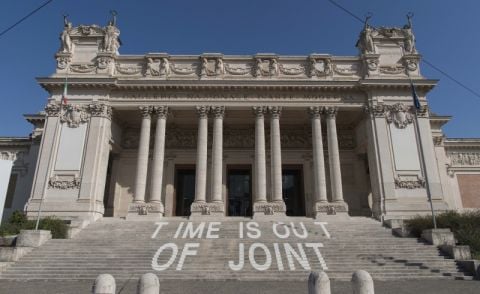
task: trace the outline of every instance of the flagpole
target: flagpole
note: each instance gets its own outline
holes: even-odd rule
[[[434,229],[437,229],[437,224],[436,219],[431,192],[429,188],[429,184],[427,170],[425,160],[424,150],[422,142],[422,140],[420,132],[420,128],[418,124],[418,111],[420,108],[420,104],[415,89],[413,82],[410,76],[411,75],[408,75],[412,89],[412,93],[414,101],[415,111],[415,123],[414,123],[418,136],[420,149],[421,151],[422,158],[421,163],[422,161],[422,167],[424,171],[425,176],[426,188],[427,195],[430,205],[431,212]]]

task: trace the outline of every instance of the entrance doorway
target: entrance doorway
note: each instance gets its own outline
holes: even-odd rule
[[[252,215],[252,203],[251,180],[251,166],[236,166],[228,169],[227,181],[228,197],[228,216],[240,216],[247,217]]]
[[[305,208],[303,188],[303,175],[301,167],[284,167],[282,171],[282,193],[284,202],[285,202],[287,211],[286,212],[287,216],[305,216]]]
[[[195,196],[195,168],[178,168],[176,171],[176,201],[175,216],[190,216],[191,213],[190,208],[194,200]]]

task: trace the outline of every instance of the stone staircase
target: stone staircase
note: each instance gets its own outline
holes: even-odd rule
[[[285,237],[285,225],[276,225],[280,237],[273,232],[274,221],[256,221],[240,218],[227,218],[219,220],[205,221],[202,238],[183,238],[187,223],[197,230],[202,222],[178,218],[165,218],[160,221],[167,223],[156,232],[158,225],[153,221],[129,221],[111,218],[105,218],[90,225],[72,239],[55,239],[34,250],[0,274],[0,279],[93,279],[101,273],[108,273],[120,280],[136,279],[146,272],[154,272],[162,279],[186,279],[266,281],[271,280],[306,280],[310,270],[325,270],[331,279],[349,280],[353,271],[359,269],[367,270],[376,280],[427,279],[472,279],[469,275],[462,272],[453,260],[442,255],[437,248],[413,238],[396,238],[378,222],[368,218],[348,218],[329,217],[324,219],[328,234],[311,218],[285,218],[281,220],[288,228],[290,235]],[[240,245],[244,247],[244,266],[238,271]],[[247,222],[257,222],[261,237],[256,239],[255,223],[247,226]],[[302,235],[302,224],[306,227],[309,236]],[[240,226],[243,226],[243,239],[239,236]],[[252,228],[251,234],[247,236],[247,227]],[[292,222],[298,235],[293,234]],[[212,229],[207,237],[209,224]]]

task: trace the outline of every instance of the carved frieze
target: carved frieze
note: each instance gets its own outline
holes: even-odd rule
[[[379,71],[384,74],[390,75],[394,75],[401,74],[405,72],[405,68],[403,65],[399,64],[395,64],[395,65],[384,66],[380,66]]]
[[[67,124],[67,126],[71,128],[75,128],[79,126],[80,124],[85,123],[87,122],[90,116],[89,112],[88,111],[88,106],[84,105],[76,105],[68,104],[66,105],[62,105],[62,112],[60,117],[60,121]]]
[[[225,64],[224,66],[225,72],[226,72],[232,75],[247,75],[252,73],[253,68],[250,66],[241,64],[237,65],[233,64]]]
[[[170,63],[170,68],[172,72],[178,75],[192,75],[196,73],[197,71],[197,66],[195,63],[189,64],[178,64]]]
[[[280,64],[279,67],[281,73],[285,75],[295,76],[305,74],[305,67],[302,65],[292,65]]]
[[[480,166],[480,153],[478,152],[449,152],[448,155],[450,159],[452,167],[453,166]]]
[[[51,189],[58,189],[62,190],[73,189],[79,189],[80,187],[80,178],[75,176],[69,177],[64,177],[54,176],[49,179],[48,186]]]

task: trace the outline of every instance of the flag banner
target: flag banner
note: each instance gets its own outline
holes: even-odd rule
[[[421,106],[419,100],[418,96],[416,92],[415,87],[413,83],[414,82],[410,82],[411,86],[411,88],[413,100],[414,105],[417,110],[420,109]]]

